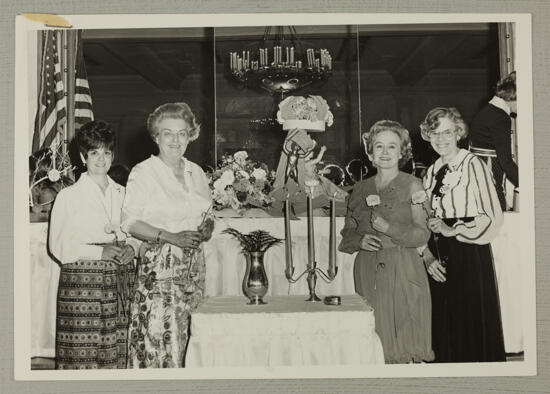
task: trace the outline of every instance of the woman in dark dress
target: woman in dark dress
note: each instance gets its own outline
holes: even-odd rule
[[[431,277],[430,282],[432,302],[432,344],[437,362],[466,362],[505,361],[504,344],[497,286],[490,243],[496,234],[502,222],[503,216],[498,197],[489,170],[483,161],[469,151],[457,147],[458,141],[466,136],[467,128],[459,112],[454,108],[440,108],[431,109],[421,125],[422,135],[440,156],[428,170],[424,180],[424,186],[429,197],[433,216],[427,223],[433,233],[428,246],[423,252],[424,262]]]

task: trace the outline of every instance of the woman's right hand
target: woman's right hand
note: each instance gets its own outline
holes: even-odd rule
[[[381,239],[378,237],[374,235],[369,234],[365,234],[361,240],[361,249],[369,251],[373,251],[375,252],[379,251],[382,247]]]
[[[105,245],[102,252],[101,259],[102,260],[117,262],[119,255],[124,251],[121,247],[113,245]]]
[[[183,249],[197,249],[200,245],[202,238],[202,234],[198,231],[189,231],[185,230],[187,231],[183,231],[176,233],[172,233],[168,238],[168,242]]]

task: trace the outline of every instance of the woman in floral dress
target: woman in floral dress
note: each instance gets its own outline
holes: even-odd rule
[[[189,142],[198,138],[200,129],[189,106],[184,103],[168,103],[157,108],[148,117],[147,126],[151,136],[159,148],[159,156],[152,156],[134,167],[129,176],[123,210],[123,229],[142,242],[140,249],[140,263],[134,301],[131,307],[131,317],[129,347],[129,368],[160,368],[183,367],[189,332],[189,317],[204,295],[205,277],[205,264],[203,252],[198,247],[211,236],[197,230],[203,218],[201,214],[208,211],[211,205],[211,196],[207,178],[200,167],[183,156],[186,151]]]
[[[405,164],[412,156],[408,131],[395,121],[377,121],[363,138],[367,155],[377,169],[377,175],[355,184],[349,203],[339,251],[358,254],[355,260],[354,271],[355,288],[374,308],[377,332],[382,342],[386,363],[400,363],[429,361],[433,359],[431,343],[431,306],[427,275],[417,249],[426,243],[430,235],[426,224],[427,214],[422,202],[413,204],[413,195],[425,195],[421,182],[418,178],[400,171],[399,166]]]
[[[489,170],[483,161],[473,154],[457,146],[458,141],[467,136],[467,128],[459,112],[454,108],[439,107],[431,110],[421,125],[422,137],[429,142],[440,157],[428,170],[424,180],[424,185],[430,198],[431,208],[435,217],[429,219],[429,227],[433,233],[429,246],[424,252],[424,261],[431,277],[430,284],[432,297],[433,347],[437,362],[466,362],[505,361],[504,344],[497,286],[491,249],[489,242],[494,238],[502,222],[503,216],[497,193]]]

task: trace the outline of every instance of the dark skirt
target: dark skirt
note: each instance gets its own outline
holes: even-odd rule
[[[429,242],[430,251],[437,258],[438,254],[446,266],[446,282],[436,282],[430,276],[430,285],[432,304],[432,346],[435,353],[435,362],[479,362],[506,361],[497,284],[493,264],[493,259],[490,245],[469,244],[457,241],[455,237],[447,238],[439,235],[436,241],[433,235]]]
[[[114,262],[100,260],[80,260],[74,263],[62,265],[61,269],[57,301],[56,340],[56,369],[97,369],[126,368],[127,359],[128,315],[129,302],[123,293],[130,291],[121,289],[130,287],[134,271],[133,264],[118,267]]]

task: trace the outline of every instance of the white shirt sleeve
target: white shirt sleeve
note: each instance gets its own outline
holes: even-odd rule
[[[129,229],[134,222],[144,219],[144,211],[148,202],[148,196],[153,185],[148,185],[148,177],[147,170],[139,165],[133,168],[129,175],[126,187],[126,192],[121,215],[121,229],[130,237]]]
[[[52,254],[63,264],[73,263],[80,259],[100,260],[103,252],[103,247],[98,245],[91,245],[79,240],[78,224],[75,220],[78,210],[78,196],[66,189],[60,192],[57,196],[52,209],[51,215],[49,235],[49,247]]]

